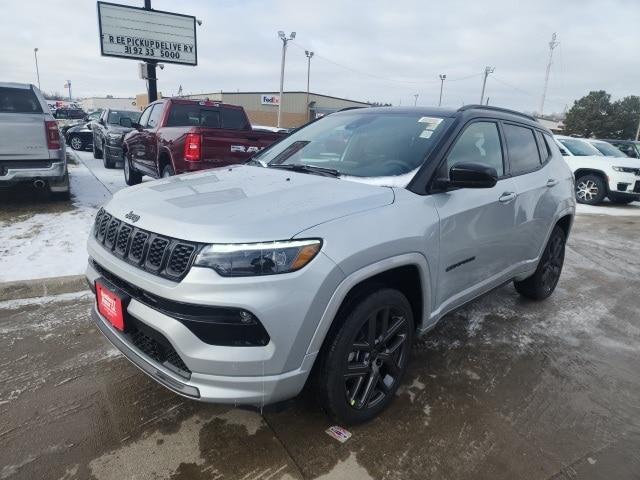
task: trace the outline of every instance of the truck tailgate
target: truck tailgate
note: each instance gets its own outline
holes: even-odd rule
[[[18,160],[49,159],[49,154],[45,131],[45,116],[41,113],[0,113],[0,160]]]

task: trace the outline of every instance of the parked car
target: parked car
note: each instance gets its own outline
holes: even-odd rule
[[[391,107],[353,110],[331,114],[302,128],[260,153],[249,163],[150,182],[115,194],[98,214],[88,244],[90,259],[86,275],[97,296],[92,316],[101,332],[132,362],[164,386],[184,396],[206,402],[263,405],[293,397],[300,392],[314,369],[319,398],[330,414],[346,424],[368,421],[391,403],[405,373],[413,339],[431,330],[449,312],[512,279],[519,294],[540,301],[553,293],[562,271],[565,247],[576,208],[572,176],[549,131],[529,116],[493,107],[467,106],[457,110]]]
[[[628,156],[634,158],[640,158],[640,141],[626,140],[608,139],[604,139],[604,141],[608,142],[617,148]]]
[[[629,158],[626,154],[614,146],[610,143],[606,141],[594,139],[586,139],[586,141],[596,148],[600,153],[602,155],[610,157],[625,158]]]
[[[79,109],[74,109],[63,108],[55,110],[54,116],[59,127],[63,134],[65,134],[67,129],[80,123],[84,120],[87,115],[83,110]]]
[[[129,185],[140,183],[143,175],[159,178],[181,173],[240,163],[245,161],[257,152],[285,136],[282,134],[252,129],[247,116],[242,107],[215,102],[178,99],[164,99],[153,103],[145,109],[135,130],[127,135],[124,142],[126,159],[124,167],[125,181]]]
[[[72,149],[77,150],[84,150],[93,146],[93,132],[90,127],[92,123],[89,122],[71,127],[66,131],[65,136],[66,143],[71,146]]]
[[[607,197],[612,203],[627,204],[640,199],[640,166],[636,159],[605,156],[587,140],[583,139],[556,135],[556,140],[563,156],[574,173],[576,197],[578,202],[593,205],[599,204]]]
[[[133,125],[140,119],[140,112],[135,111],[117,110],[108,108],[103,111],[97,121],[92,123],[93,141],[93,156],[97,159],[103,159],[104,167],[108,169],[115,168],[117,162],[123,162],[123,140],[126,134],[133,130]]]
[[[65,146],[61,139],[58,127],[41,92],[34,85],[18,83],[0,83],[0,188],[17,184],[30,184],[38,188],[48,188],[54,198],[61,199],[68,199],[70,194]]]

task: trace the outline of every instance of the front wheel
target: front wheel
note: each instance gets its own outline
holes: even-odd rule
[[[411,307],[406,297],[398,289],[382,288],[360,298],[347,312],[335,319],[339,326],[327,338],[320,361],[318,380],[322,405],[332,417],[345,424],[358,424],[372,419],[390,404],[407,368],[414,331],[414,321]]]
[[[592,174],[588,174],[577,178],[575,184],[576,198],[579,203],[591,205],[596,205],[602,202],[606,195],[607,194],[605,182],[600,176]]]
[[[69,143],[73,150],[83,150],[84,148],[84,143],[82,139],[82,138],[77,135],[72,135],[69,140]]]
[[[535,273],[530,277],[522,281],[514,281],[514,285],[517,291],[525,297],[535,300],[541,300],[545,299],[551,295],[555,289],[559,280],[563,266],[565,253],[566,236],[564,230],[560,227],[556,225],[553,230],[539,263]]]
[[[127,157],[126,152],[123,157],[125,183],[129,186],[140,184],[142,180],[142,175],[131,167],[131,161]]]

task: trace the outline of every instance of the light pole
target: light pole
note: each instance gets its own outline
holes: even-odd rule
[[[495,68],[490,66],[486,66],[488,67],[485,67],[483,81],[481,94],[480,105],[483,105],[485,91],[487,78],[489,74],[493,73],[495,70]]]
[[[277,122],[277,127],[281,127],[281,112],[283,100],[284,73],[285,69],[285,62],[287,43],[291,40],[295,39],[296,32],[292,32],[289,37],[286,36],[284,31],[279,31],[278,35],[280,39],[283,43],[282,52],[281,68],[280,85],[280,93],[278,105]]]
[[[307,79],[306,103],[307,122],[309,119],[310,113],[309,108],[309,104],[310,82],[310,67],[311,59],[314,55],[314,52],[312,51],[305,50],[305,54],[308,60]]]
[[[553,51],[560,43],[556,40],[558,35],[554,32],[549,43],[549,57],[546,69],[545,79],[539,110],[539,114],[542,118],[548,84],[550,72],[550,70],[552,63]]]
[[[446,78],[446,74],[440,74],[439,77],[441,81],[441,86],[440,91],[439,102],[438,106],[440,107],[442,102],[443,90],[443,85]]]
[[[37,56],[38,48],[34,48],[34,54],[36,70],[37,75],[38,87],[39,91],[41,89],[40,84],[39,70],[38,65],[38,61]]]
[[[415,94],[413,95],[414,97],[414,106],[418,105],[417,104],[417,102],[419,95],[419,94]]]

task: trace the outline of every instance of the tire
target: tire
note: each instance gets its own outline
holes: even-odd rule
[[[69,144],[73,150],[82,150],[86,147],[81,137],[77,135],[72,135],[69,139],[68,144],[69,142]]]
[[[594,174],[587,174],[577,178],[575,183],[576,199],[578,203],[592,205],[596,205],[602,202],[607,194],[607,187],[602,177]]]
[[[637,200],[635,199],[637,198],[629,197],[617,196],[613,194],[609,194],[608,199],[613,203],[620,205],[624,205],[629,204]]]
[[[123,160],[124,165],[123,170],[124,171],[125,183],[129,186],[133,186],[141,183],[142,179],[142,175],[133,168],[130,161],[125,152]]]
[[[115,164],[116,162],[114,160],[108,159],[106,153],[104,153],[103,156],[103,166],[107,169],[113,169],[115,168]]]
[[[553,230],[539,263],[535,273],[530,277],[522,281],[514,281],[514,285],[519,294],[527,298],[534,300],[542,300],[547,298],[552,294],[556,287],[562,271],[564,261],[566,237],[564,230],[560,227],[556,225]]]
[[[93,157],[96,159],[102,159],[103,157],[103,151],[99,149],[98,148],[97,144],[98,144],[96,137],[94,135],[93,148]]]
[[[339,313],[335,320],[336,324],[326,338],[319,361],[316,381],[322,406],[331,417],[346,425],[362,423],[372,419],[391,403],[406,371],[414,333],[414,321],[411,307],[406,297],[395,289],[381,288],[357,298],[346,311]],[[386,324],[387,340],[381,342]]]
[[[175,175],[175,173],[173,168],[170,164],[168,165],[167,165],[163,168],[161,177],[163,178],[167,178]]]

